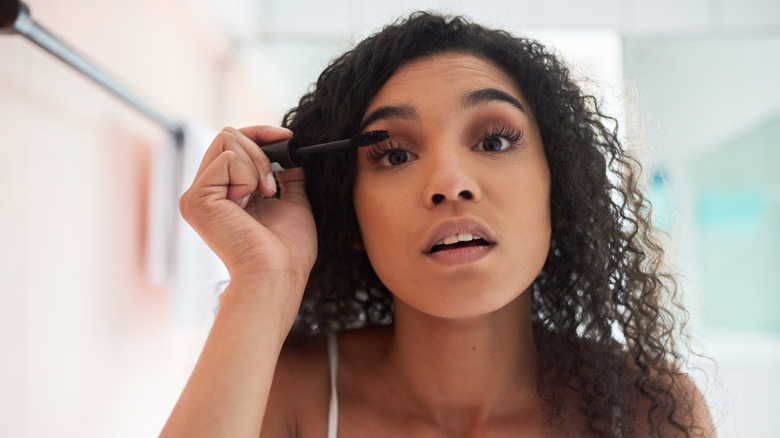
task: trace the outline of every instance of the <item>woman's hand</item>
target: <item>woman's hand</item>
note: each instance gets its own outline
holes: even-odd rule
[[[276,173],[281,197],[273,198],[277,191],[269,160],[257,145],[287,139],[293,135],[288,129],[255,126],[241,129],[225,128],[215,139],[206,153],[192,185],[180,199],[181,214],[224,262],[230,273],[230,282],[220,300],[220,306],[197,364],[161,436],[259,436],[279,353],[297,312],[309,273],[316,257],[317,243],[314,221],[304,188],[305,175],[300,168]]]
[[[258,279],[277,274],[290,275],[296,282],[300,281],[301,293],[316,256],[317,244],[315,227],[304,186],[305,176],[302,169],[285,170],[276,174],[279,185],[278,189],[271,168],[271,163],[258,145],[291,138],[292,133],[287,129],[264,126],[255,126],[239,129],[225,128],[215,138],[205,155],[192,185],[180,199],[180,208],[182,215],[226,265],[232,279]],[[281,197],[274,198],[279,189]]]

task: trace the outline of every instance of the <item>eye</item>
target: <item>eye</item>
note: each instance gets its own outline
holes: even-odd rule
[[[392,167],[401,165],[415,159],[415,157],[408,149],[389,143],[391,144],[381,144],[374,147],[367,152],[367,159],[370,163],[384,167]]]
[[[386,156],[387,162],[392,166],[400,165],[410,160],[410,157],[408,152],[401,150],[394,150],[389,152]]]
[[[520,144],[523,135],[522,131],[511,127],[507,125],[501,125],[490,128],[484,131],[480,139],[473,149],[478,151],[491,152],[499,152],[506,151]]]
[[[506,138],[495,136],[490,136],[482,139],[479,146],[481,150],[495,152],[501,151],[506,149],[512,145]]]

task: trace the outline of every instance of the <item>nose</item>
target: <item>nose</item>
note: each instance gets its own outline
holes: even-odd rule
[[[454,152],[450,149],[429,156],[427,185],[423,194],[426,207],[430,208],[450,202],[468,201],[477,202],[481,199],[482,194],[473,169],[464,154]]]

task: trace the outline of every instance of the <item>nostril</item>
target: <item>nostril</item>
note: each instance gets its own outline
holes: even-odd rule
[[[469,190],[463,190],[459,192],[457,197],[464,200],[473,200],[475,195]],[[434,205],[437,205],[443,202],[447,198],[445,195],[438,193],[432,195],[431,199]]]

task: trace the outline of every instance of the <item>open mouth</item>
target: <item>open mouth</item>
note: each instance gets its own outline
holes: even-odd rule
[[[469,242],[458,242],[453,244],[445,245],[436,245],[431,249],[430,254],[436,253],[436,252],[444,250],[450,250],[468,247],[485,246],[489,246],[489,243],[481,239],[477,239]]]
[[[430,249],[429,254],[433,254],[440,251],[447,250],[451,250],[463,248],[485,246],[490,246],[491,244],[481,237],[468,234],[459,234],[457,235],[448,237],[438,242]]]

